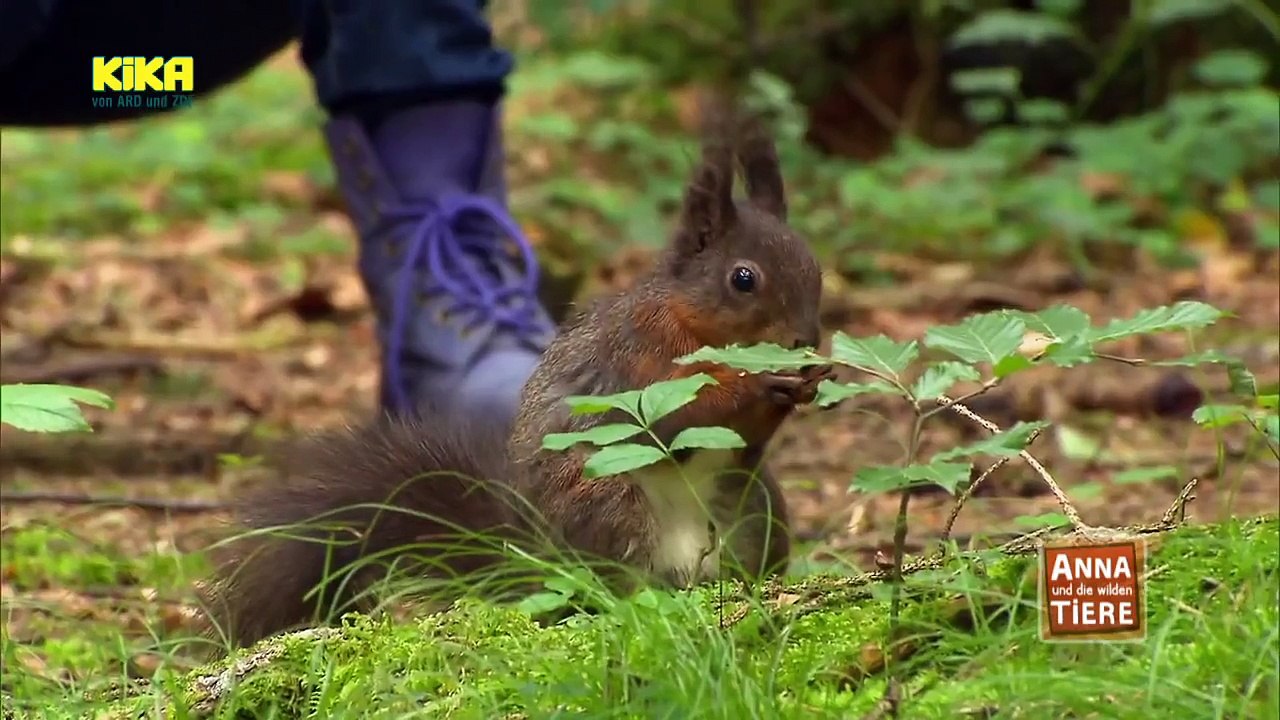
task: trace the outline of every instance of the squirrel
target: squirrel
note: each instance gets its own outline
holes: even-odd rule
[[[464,416],[441,417],[429,410],[311,437],[284,463],[285,477],[242,499],[235,520],[246,533],[232,543],[201,590],[214,631],[241,647],[354,603],[353,596],[388,569],[375,563],[384,559],[428,577],[471,577],[500,565],[503,542],[534,550],[541,543],[628,571],[621,590],[646,582],[681,588],[724,575],[752,581],[785,571],[792,551],[787,505],[777,480],[763,463],[765,446],[794,408],[814,400],[818,384],[833,374],[829,364],[778,372],[748,373],[719,364],[673,362],[701,347],[773,343],[789,348],[816,347],[820,338],[821,269],[807,242],[788,225],[786,196],[774,143],[759,123],[731,112],[713,112],[702,143],[701,157],[686,185],[676,227],[651,271],[625,291],[599,299],[565,323],[523,388],[520,407],[510,429]],[[651,425],[652,435],[668,446],[683,428],[725,426],[741,435],[745,448],[677,450],[670,459],[612,478],[584,479],[585,447],[552,452],[542,446],[544,436],[622,421],[618,415],[574,415],[565,400],[570,396],[613,394],[699,373],[710,375],[716,382],[701,388],[693,401]],[[745,180],[746,200],[734,199],[735,164]],[[266,534],[270,529],[318,522],[288,535]],[[340,588],[329,579],[346,573]]]

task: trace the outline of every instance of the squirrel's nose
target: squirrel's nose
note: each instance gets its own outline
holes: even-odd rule
[[[816,329],[799,336],[795,339],[792,345],[792,349],[811,348],[816,348],[819,344],[820,340],[818,331]]]

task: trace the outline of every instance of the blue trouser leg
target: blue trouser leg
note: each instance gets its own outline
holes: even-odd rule
[[[494,46],[491,30],[484,16],[486,0],[419,0],[415,2],[370,2],[366,0],[293,0],[302,24],[303,58],[314,79],[317,97],[322,105],[335,114],[367,106],[387,107],[393,105],[465,98],[497,100],[513,64],[510,54]]]

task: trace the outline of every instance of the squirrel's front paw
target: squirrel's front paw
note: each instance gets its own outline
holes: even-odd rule
[[[804,368],[797,372],[784,372],[764,373],[762,377],[770,397],[775,403],[788,406],[810,404],[816,397],[818,385],[824,380],[834,376],[833,365],[817,365]]]

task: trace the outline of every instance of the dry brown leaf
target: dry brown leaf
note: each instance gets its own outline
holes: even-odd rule
[[[261,189],[267,198],[282,201],[289,204],[302,205],[311,204],[316,195],[316,186],[306,174],[298,171],[277,170],[264,173],[261,182]]]
[[[1243,252],[1228,252],[1224,253],[1208,253],[1201,259],[1200,270],[1204,291],[1209,298],[1220,299],[1238,293],[1245,279],[1254,271],[1254,259]]]
[[[158,671],[165,661],[164,657],[155,653],[144,652],[135,655],[130,658],[129,665],[129,673],[131,677],[137,678],[141,677],[146,678],[152,677]]]
[[[1081,186],[1090,197],[1095,201],[1115,199],[1123,195],[1128,185],[1127,179],[1124,175],[1117,173],[1089,171],[1081,172],[1080,179]]]
[[[369,307],[368,295],[358,274],[352,271],[337,274],[329,288],[329,301],[336,310],[342,313],[353,313],[363,311]]]
[[[793,605],[797,602],[802,599],[803,596],[796,594],[792,594],[783,592],[777,595],[773,602],[773,607],[776,609]]]
[[[1025,333],[1021,344],[1018,349],[1019,354],[1030,359],[1039,358],[1054,341],[1050,336],[1034,331],[1030,331]]]

